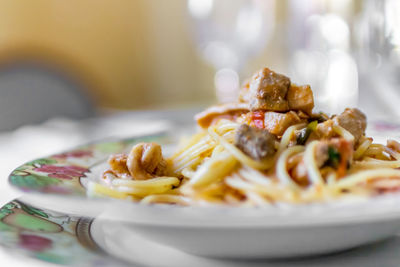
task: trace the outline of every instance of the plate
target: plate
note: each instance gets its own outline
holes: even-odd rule
[[[400,245],[400,237],[396,237],[384,242],[349,251],[317,258],[307,258],[291,260],[269,261],[243,261],[223,260],[193,256],[167,246],[161,245],[143,238],[134,232],[126,232],[124,228],[117,227],[121,223],[104,220],[100,217],[94,218],[88,218],[66,213],[55,212],[45,208],[31,205],[24,199],[16,199],[0,208],[0,246],[10,251],[14,257],[22,256],[34,258],[40,261],[71,266],[135,266],[184,267],[188,266],[197,267],[203,266],[224,267],[233,267],[246,266],[250,267],[291,266],[327,266],[359,267],[378,266],[398,266],[400,262],[400,256],[398,252]],[[114,242],[118,238],[123,242]]]
[[[120,260],[110,257],[94,242],[90,230],[95,219],[57,212],[33,206],[28,204],[22,199],[15,199],[0,208],[0,245],[4,248],[11,251],[16,255],[22,255],[26,256],[50,263],[74,266],[129,266]]]
[[[88,180],[99,176],[106,166],[105,161],[109,154],[125,152],[135,143],[145,141],[159,142],[164,147],[168,147],[177,140],[169,133],[132,139],[100,142],[83,146],[61,153],[29,162],[19,167],[11,173],[9,180],[12,185],[27,194],[29,203],[55,210],[83,216],[98,217],[121,224],[120,228],[125,229],[126,233],[137,233],[147,239],[171,246],[192,254],[210,257],[248,259],[294,257],[330,253],[385,239],[395,234],[400,228],[400,193],[362,201],[339,201],[330,204],[288,205],[261,208],[213,207],[185,207],[161,205],[142,205],[126,201],[111,199],[86,197],[85,186]],[[373,136],[391,136],[400,129],[395,125],[379,122],[372,125]]]

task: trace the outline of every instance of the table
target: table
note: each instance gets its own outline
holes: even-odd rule
[[[169,129],[174,126],[180,127],[191,122],[194,113],[199,109],[184,109],[186,110],[152,111],[118,112],[104,115],[100,117],[87,119],[78,121],[65,118],[53,118],[39,125],[26,125],[14,131],[0,133],[0,145],[1,149],[0,158],[0,173],[1,177],[0,184],[0,205],[2,206],[11,200],[20,196],[22,194],[16,191],[8,185],[7,176],[13,169],[27,161],[43,156],[50,155],[78,145],[97,140],[112,138],[120,138],[132,136],[139,136]],[[28,266],[46,266],[46,264],[28,259],[15,259],[16,255],[11,256],[6,252],[0,249],[0,266]]]
[[[6,176],[18,165],[35,158],[55,153],[90,141],[113,137],[121,138],[131,136],[138,136],[167,130],[172,128],[177,129],[182,129],[191,124],[193,115],[200,109],[184,110],[152,111],[120,112],[86,120],[76,121],[64,118],[53,118],[39,125],[27,125],[12,132],[0,133],[0,145],[1,149],[0,158],[0,174],[2,178],[0,182],[0,206],[22,194],[8,187]],[[400,237],[396,237],[388,241],[363,248],[324,257],[317,257],[309,259],[285,261],[278,261],[265,265],[268,266],[356,266],[400,266],[400,255],[398,251],[400,247]],[[12,255],[6,251],[0,250],[0,266],[11,266],[15,267],[24,266],[54,266],[54,265]],[[249,263],[244,261],[242,266],[262,266],[260,262]],[[236,262],[233,266],[239,266]]]

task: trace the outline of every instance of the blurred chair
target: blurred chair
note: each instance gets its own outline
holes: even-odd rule
[[[92,100],[86,92],[88,91],[84,84],[68,74],[53,66],[38,62],[26,60],[28,61],[17,61],[0,64],[0,131],[12,130],[22,125],[39,123],[53,117],[64,117],[80,119],[92,116],[96,113]]]

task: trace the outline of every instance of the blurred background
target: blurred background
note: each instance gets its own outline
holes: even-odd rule
[[[218,101],[230,101],[236,97],[237,90],[244,79],[263,66],[267,66],[292,78],[292,82],[311,84],[316,96],[317,109],[329,112],[339,112],[347,106],[359,105],[371,116],[400,116],[400,109],[396,107],[400,96],[399,80],[400,75],[400,3],[394,0],[381,1],[377,0],[356,1],[346,0],[168,0],[137,0],[133,1],[115,0],[58,1],[50,0],[0,0],[0,130],[11,130],[25,124],[34,124],[56,116],[82,118],[117,110],[170,109],[205,106]]]
[[[299,84],[310,84],[314,92],[316,111],[322,110],[331,114],[342,112],[345,107],[359,106],[371,120],[383,119],[392,123],[375,124],[375,132],[368,132],[373,136],[383,130],[390,130],[400,138],[400,106],[400,0],[111,0],[0,0],[0,206],[18,195],[7,186],[7,175],[17,166],[29,160],[62,151],[86,142],[112,137],[138,136],[172,129],[176,136],[184,123],[191,123],[193,114],[206,106],[235,99],[241,84],[257,70],[266,66],[291,78],[292,82]],[[13,262],[2,266],[27,266],[26,262],[18,265]],[[1,262],[9,253],[0,251]]]

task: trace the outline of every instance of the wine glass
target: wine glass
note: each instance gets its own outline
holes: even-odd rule
[[[400,111],[399,107],[400,99],[400,1],[394,0],[369,0],[363,2],[363,7],[357,29],[357,37],[359,53],[358,59],[360,68],[360,82],[363,85],[360,91],[360,103],[361,107],[367,110],[370,118],[379,119],[384,118],[385,120],[392,119],[400,120]]]
[[[288,6],[287,41],[289,49],[290,60],[289,61],[289,71],[293,81],[302,84],[310,84],[313,90],[315,100],[316,110],[323,110],[329,113],[340,113],[347,107],[356,106],[358,101],[358,68],[353,55],[352,44],[352,26],[354,14],[354,3],[350,0],[288,0]]]
[[[237,98],[239,85],[239,76],[244,66],[250,58],[256,56],[264,49],[270,38],[274,30],[275,14],[275,0],[188,0],[187,5],[190,23],[192,27],[192,33],[196,47],[205,60],[217,69],[214,80],[215,84],[217,97],[220,102],[229,102],[233,101]]]

